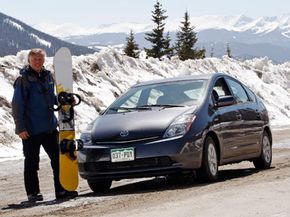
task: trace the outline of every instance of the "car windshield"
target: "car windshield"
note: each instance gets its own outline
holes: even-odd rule
[[[164,108],[181,107],[194,105],[198,103],[202,98],[204,94],[206,80],[198,80],[176,81],[172,82],[155,84],[149,85],[139,86],[132,88],[112,104],[108,109],[106,113],[109,114],[134,111],[151,110],[155,108]]]

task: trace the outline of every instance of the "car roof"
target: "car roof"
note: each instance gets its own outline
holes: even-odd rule
[[[209,74],[203,74],[195,75],[181,76],[169,78],[160,79],[156,80],[152,80],[139,83],[138,83],[131,87],[133,88],[137,87],[150,85],[157,84],[167,83],[179,81],[196,80],[209,80],[222,75],[224,76],[227,74],[221,73],[213,73]]]

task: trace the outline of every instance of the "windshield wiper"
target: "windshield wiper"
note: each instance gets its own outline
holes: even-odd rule
[[[185,107],[185,105],[173,104],[154,104],[150,105],[144,105],[137,108],[142,108],[140,107],[145,108],[160,107],[168,108],[179,107]]]
[[[124,110],[128,111],[135,110],[151,110],[151,108],[149,107],[112,107],[108,109],[111,110],[116,111],[120,110]]]
[[[147,110],[152,110],[153,107],[171,108],[176,107],[185,107],[185,105],[171,104],[154,104],[152,105],[145,105],[134,107],[112,107],[108,109],[111,110],[116,111],[120,110],[131,111],[136,110],[134,111]]]

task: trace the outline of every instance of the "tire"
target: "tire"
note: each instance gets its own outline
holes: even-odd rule
[[[217,152],[216,145],[214,141],[211,137],[207,137],[204,144],[204,148],[202,160],[202,165],[200,169],[196,171],[197,178],[201,181],[204,182],[212,182],[218,179],[218,157]]]
[[[106,192],[110,189],[112,182],[112,180],[106,179],[102,179],[92,180],[88,179],[87,182],[91,190],[96,193],[102,193]]]
[[[263,133],[262,140],[262,149],[260,157],[254,160],[253,163],[256,169],[266,169],[270,168],[272,160],[272,145],[268,134],[265,130]]]

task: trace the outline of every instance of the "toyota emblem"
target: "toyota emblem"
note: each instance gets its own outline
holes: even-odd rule
[[[127,137],[129,135],[129,131],[127,130],[123,130],[120,132],[120,136],[123,137]]]

